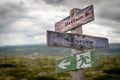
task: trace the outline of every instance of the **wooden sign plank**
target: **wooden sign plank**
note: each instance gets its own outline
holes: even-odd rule
[[[81,54],[79,54],[72,56],[62,58],[57,60],[56,63],[56,72],[59,72],[57,73],[62,72],[68,71],[75,70],[82,68],[94,67],[97,66],[96,53],[95,51],[88,51],[90,52],[85,52]]]
[[[87,50],[92,49],[107,49],[108,47],[108,39],[107,38],[97,37],[85,35],[76,34],[70,33],[64,33],[49,31],[47,31],[47,38],[48,42],[47,40],[48,46],[61,47],[71,48],[78,49],[89,49]]]
[[[79,26],[92,21],[94,20],[94,16],[93,5],[91,5],[89,6],[78,11],[78,12],[71,16],[69,16],[55,23],[55,31],[60,32],[65,32],[69,30],[73,29]]]

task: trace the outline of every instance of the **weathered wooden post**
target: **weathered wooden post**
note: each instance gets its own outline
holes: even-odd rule
[[[72,73],[73,80],[85,80],[85,73],[83,68],[82,68],[78,70],[74,70]],[[74,13],[78,13],[76,12],[80,11],[80,9],[76,8],[70,10],[70,15],[71,19],[76,19],[75,18],[76,14]],[[83,26],[79,26],[79,27],[71,30],[71,33],[83,34],[82,27]],[[71,51],[72,55],[78,54],[84,50],[82,49],[80,50],[76,49],[72,49]],[[76,26],[74,24],[76,23],[72,23],[71,27],[72,26]],[[71,21],[72,21],[73,20],[71,20]]]

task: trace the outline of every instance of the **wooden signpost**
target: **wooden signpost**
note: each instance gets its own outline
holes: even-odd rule
[[[99,49],[107,49],[108,47],[108,39],[106,38],[97,37],[85,35],[83,35],[82,26],[80,26],[86,23],[90,22],[94,20],[94,14],[93,5],[91,5],[87,7],[82,9],[75,8],[70,11],[70,16],[67,17],[55,23],[55,31],[57,32],[49,31],[47,33],[47,40],[48,46],[62,47],[71,48],[72,48],[72,55],[74,56],[70,56],[65,58],[59,59],[56,62],[56,72],[60,72],[69,71],[73,70],[73,80],[85,80],[85,73],[83,68],[89,67],[93,67],[96,66],[96,60],[95,51],[91,51],[89,52],[83,53],[85,49],[86,50]],[[71,33],[61,33],[67,31],[71,30]],[[81,54],[82,53],[84,54]]]
[[[83,68],[77,70],[74,70],[72,73],[73,80],[85,80],[85,73]],[[81,24],[78,28],[71,30],[71,33],[81,34],[82,36],[83,33]],[[74,55],[81,53],[83,50],[84,52],[84,49],[78,50],[80,49],[72,49],[71,51],[73,56]],[[71,9],[70,14],[70,16],[74,16],[72,15],[76,16],[75,13],[76,13],[80,10],[75,8],[73,9]],[[72,17],[71,21],[73,19]],[[94,16],[93,15],[93,17],[94,17]]]
[[[49,31],[47,31],[47,40],[48,46],[61,47],[71,48],[78,49],[89,49],[87,50],[94,49],[107,49],[108,47],[108,39],[106,38],[97,37],[85,35],[78,34],[68,33],[64,33]]]
[[[59,21],[55,23],[55,31],[60,32],[65,32],[72,29],[79,27],[79,26],[94,20],[94,14],[93,9],[93,5],[91,5],[87,7],[82,9],[78,9],[76,8],[71,12],[73,13],[75,9],[75,11],[78,11],[73,14]]]

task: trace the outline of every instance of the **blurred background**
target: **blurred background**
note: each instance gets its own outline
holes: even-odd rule
[[[93,4],[94,8],[94,14],[95,20],[82,26],[83,28],[83,34],[100,37],[103,37],[108,38],[109,42],[109,49],[104,51],[97,51],[98,66],[94,68],[91,68],[85,69],[85,73],[86,80],[119,80],[120,78],[120,45],[120,1],[118,0],[76,0],[72,1],[68,0],[0,0],[0,80],[71,80],[72,78],[71,73],[69,72],[61,73],[57,74],[55,71],[55,63],[56,59],[67,56],[71,56],[71,49],[67,48],[63,48],[49,47],[47,45],[46,35],[46,31],[49,30],[54,31],[55,25],[55,23],[68,16],[69,16],[70,10],[74,8],[79,8],[81,9],[88,5]]]

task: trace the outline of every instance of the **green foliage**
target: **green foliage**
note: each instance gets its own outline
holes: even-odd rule
[[[43,56],[39,55],[35,58],[33,58],[30,56],[21,56],[15,55],[17,56],[6,56],[5,58],[1,59],[0,60],[0,80],[72,80],[72,77],[70,72],[56,73],[55,70],[55,63],[56,59],[60,58],[60,55],[59,57],[55,56]],[[98,57],[98,65],[97,67],[89,68],[85,69],[85,76],[86,80],[120,80],[120,56],[102,56],[100,57]]]
[[[0,67],[6,68],[4,67],[8,68],[12,67],[16,67],[16,65],[10,64],[0,64]]]
[[[84,70],[86,70],[86,74],[87,80],[119,80],[120,79],[119,75],[120,77],[120,64],[119,66],[120,62],[120,56],[101,56],[99,57],[98,58],[98,66],[94,68],[89,68]]]
[[[35,80],[58,80],[56,78],[49,76],[39,76],[34,79]]]
[[[117,75],[118,74],[119,76],[120,72],[120,67],[114,67],[107,70],[105,70],[102,72],[109,74],[116,74]]]
[[[120,67],[114,67],[103,71],[104,74],[105,72],[105,74],[97,77],[92,80],[119,80],[120,78]]]
[[[94,80],[120,80],[120,77],[119,76],[115,77],[117,76],[107,75],[102,75],[104,76],[99,76],[93,79]]]

